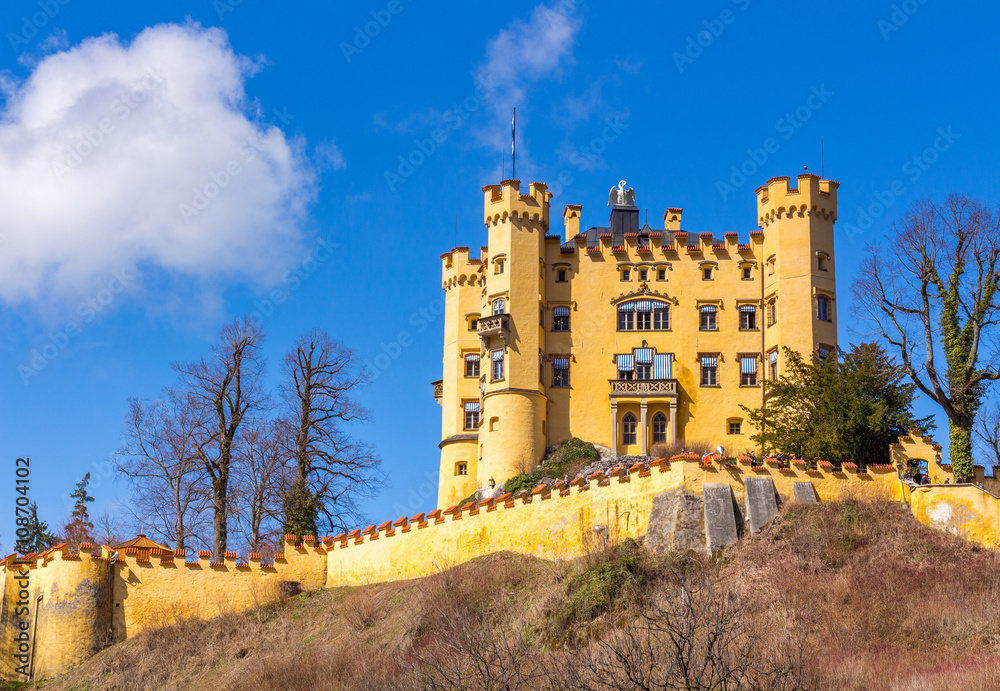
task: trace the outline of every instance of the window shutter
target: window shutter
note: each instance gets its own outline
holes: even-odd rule
[[[777,351],[775,351],[770,353],[769,357],[769,361],[772,365],[777,363],[778,356]]]
[[[492,361],[502,361],[504,358],[504,350],[496,350],[492,352]]]
[[[756,311],[756,307],[752,305],[741,305],[739,309],[741,313],[752,313]]]
[[[652,364],[653,360],[653,348],[638,348],[634,350],[635,362],[639,364]]]
[[[703,356],[701,359],[701,363],[702,367],[716,367],[718,358],[715,356]]]
[[[555,358],[553,361],[553,367],[556,369],[569,369],[569,365],[570,361],[569,358]]]
[[[479,362],[480,360],[480,354],[470,354],[466,356],[466,360],[472,362]]]
[[[566,317],[570,316],[570,311],[568,307],[555,307],[553,311],[554,316],[559,317]]]
[[[476,402],[465,402],[465,412],[479,412],[480,408],[480,404],[477,400]]]
[[[629,354],[625,355],[616,355],[618,371],[633,371],[635,367],[635,359],[633,355]]]
[[[635,304],[634,302],[627,302],[619,305],[617,310],[620,312],[633,311]]]
[[[757,357],[741,357],[741,373],[746,374],[756,374],[757,370]]]
[[[715,313],[717,309],[715,306],[711,305],[701,306],[700,311],[702,314],[709,313]]]
[[[634,303],[637,311],[642,312],[648,312],[652,311],[652,301],[648,300],[639,300]]]
[[[668,379],[672,378],[672,354],[654,354],[654,379]]]

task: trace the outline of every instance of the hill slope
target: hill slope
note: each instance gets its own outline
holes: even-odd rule
[[[569,564],[557,564],[501,553],[416,581],[303,594],[275,605],[206,622],[184,622],[142,635],[106,650],[73,672],[43,685],[47,689],[222,689],[599,688],[658,688],[683,678],[690,689],[725,680],[729,688],[892,689],[1000,688],[1000,562],[996,554],[919,525],[904,508],[891,503],[849,501],[787,508],[763,534],[728,551],[715,564],[676,555],[658,559],[630,541]]]

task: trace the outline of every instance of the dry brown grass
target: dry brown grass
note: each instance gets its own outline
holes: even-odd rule
[[[639,681],[661,684],[687,666],[685,655],[702,660],[705,646],[723,636],[728,643],[722,655],[710,657],[716,666],[696,672],[694,689],[706,679],[728,674],[737,682],[725,688],[866,689],[891,691],[1000,688],[1000,563],[996,554],[920,525],[896,503],[847,498],[810,507],[790,506],[763,533],[725,552],[723,560],[712,563],[677,557],[661,561],[627,543],[599,549],[575,563],[553,564],[508,554],[493,555],[418,581],[335,590],[293,597],[282,603],[205,622],[185,622],[142,634],[101,654],[46,689],[361,689],[519,689],[636,688]],[[676,630],[693,641],[689,649],[671,647]]]

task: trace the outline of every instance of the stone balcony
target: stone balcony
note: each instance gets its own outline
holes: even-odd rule
[[[640,397],[657,396],[676,397],[678,392],[678,383],[676,379],[635,379],[629,380],[613,379],[609,380],[611,390],[610,394],[612,398],[627,397]]]
[[[443,396],[443,380],[439,380],[432,383],[433,389],[433,395],[435,399],[440,403]]]
[[[478,332],[481,339],[486,343],[492,336],[500,336],[505,344],[509,342],[511,327],[511,316],[508,314],[498,314],[480,318],[478,322]]]

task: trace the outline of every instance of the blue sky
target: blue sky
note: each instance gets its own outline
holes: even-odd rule
[[[223,323],[245,312],[264,311],[272,376],[296,336],[321,325],[370,362],[385,352],[391,361],[360,396],[375,420],[355,434],[374,443],[391,481],[369,507],[370,518],[383,520],[434,506],[441,416],[430,387],[441,371],[440,253],[455,245],[483,245],[481,185],[500,182],[512,107],[518,106],[518,178],[548,182],[555,192],[553,233],[564,203],[583,204],[583,226],[604,224],[607,189],[624,177],[656,226],[667,207],[683,206],[686,230],[748,233],[755,228],[755,188],[772,176],[814,172],[841,181],[837,246],[841,345],[859,340],[850,317],[850,284],[866,243],[879,238],[910,203],[958,191],[993,202],[1000,198],[995,164],[1000,136],[991,116],[1000,106],[994,32],[1000,10],[979,2],[973,11],[938,1],[801,3],[781,11],[757,0],[681,3],[453,2],[264,3],[260,0],[148,3],[10,0],[0,7],[0,454],[12,489],[0,496],[0,540],[8,550],[13,540],[13,459],[32,457],[32,492],[52,526],[68,516],[63,499],[86,471],[95,475],[96,512],[129,497],[102,468],[119,443],[128,396],[153,397],[174,379],[169,364],[205,353]],[[336,248],[326,261],[309,261],[320,240]],[[870,221],[864,215],[875,203],[888,207]]]

